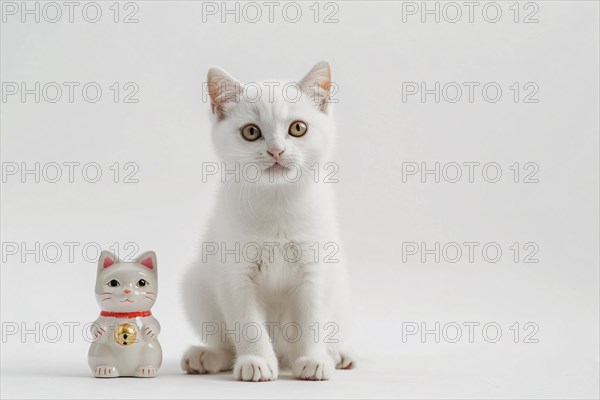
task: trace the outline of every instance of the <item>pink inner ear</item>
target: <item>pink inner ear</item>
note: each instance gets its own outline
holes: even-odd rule
[[[113,261],[110,257],[106,257],[104,260],[103,264],[103,268],[107,268],[114,264],[114,259]]]
[[[149,257],[139,262],[143,265],[150,269],[152,269],[154,268],[153,264],[152,259],[153,258]]]

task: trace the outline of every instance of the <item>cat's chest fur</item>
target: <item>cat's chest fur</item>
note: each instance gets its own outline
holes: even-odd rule
[[[213,227],[218,243],[225,243],[225,248],[229,250],[237,248],[240,255],[239,261],[258,290],[267,295],[277,296],[297,286],[305,277],[306,269],[320,262],[322,248],[324,243],[336,240],[329,210],[323,203],[327,204],[328,193],[323,191],[304,193],[300,191],[294,196],[266,196],[260,201],[254,201],[246,207],[232,209],[230,204],[222,204],[222,211],[217,214],[226,217],[214,222]],[[228,261],[233,261],[230,256],[225,255]]]
[[[258,288],[267,294],[278,295],[301,282],[303,278],[305,266],[311,263],[309,244],[306,242],[300,242],[282,237],[273,237],[266,240],[260,247],[258,256],[255,262],[250,263],[249,275]]]
[[[296,286],[303,280],[306,267],[317,262],[318,250],[317,233],[318,227],[312,219],[296,220],[285,217],[264,222],[264,229],[257,235],[260,239],[248,241],[252,244],[247,246],[246,257],[250,263],[250,276],[259,289],[267,294],[278,295]]]

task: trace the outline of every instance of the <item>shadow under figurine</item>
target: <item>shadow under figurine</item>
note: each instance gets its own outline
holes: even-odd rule
[[[162,362],[162,351],[157,338],[160,332],[160,324],[152,315],[150,311],[155,302],[158,291],[157,278],[157,262],[156,255],[152,250],[139,255],[136,262],[124,262],[108,251],[103,251],[98,262],[95,290],[96,298],[102,310],[100,316],[90,328],[94,339],[88,354],[88,364],[96,377],[106,378],[124,376],[155,377]]]

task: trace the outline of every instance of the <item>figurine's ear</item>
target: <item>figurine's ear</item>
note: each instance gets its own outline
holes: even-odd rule
[[[157,260],[156,255],[154,251],[147,251],[140,255],[136,258],[140,264],[151,270],[156,270],[157,266]]]
[[[98,263],[98,271],[100,271],[110,267],[114,264],[119,263],[120,261],[113,253],[107,250],[105,250],[101,252]]]

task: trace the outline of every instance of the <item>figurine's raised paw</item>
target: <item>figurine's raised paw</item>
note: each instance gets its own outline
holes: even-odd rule
[[[110,378],[119,377],[119,373],[117,369],[115,367],[111,366],[98,366],[94,368],[94,373],[95,377],[102,378]]]
[[[146,377],[144,378],[151,377],[155,377],[157,374],[157,368],[156,368],[152,366],[147,366],[143,367],[137,369],[135,376],[138,377]]]
[[[94,337],[94,341],[97,342],[99,341],[106,332],[106,328],[101,326],[97,324],[93,324],[90,329],[91,329],[91,332]]]
[[[246,381],[259,382],[269,381],[277,379],[278,372],[276,359],[270,362],[266,359],[262,357],[254,355],[241,355],[236,361],[234,368],[234,377],[239,380]]]
[[[154,339],[157,337],[157,331],[153,329],[149,326],[143,326],[142,329],[143,334],[149,339],[153,340]]]
[[[326,380],[330,379],[334,367],[332,359],[327,355],[322,355],[320,356],[304,356],[297,359],[292,366],[292,372],[293,376],[299,379],[315,381]]]
[[[215,350],[200,346],[195,346],[188,349],[182,358],[181,363],[181,369],[190,374],[197,374],[216,373],[222,371],[231,370],[233,363],[233,355],[229,352],[225,350]]]

